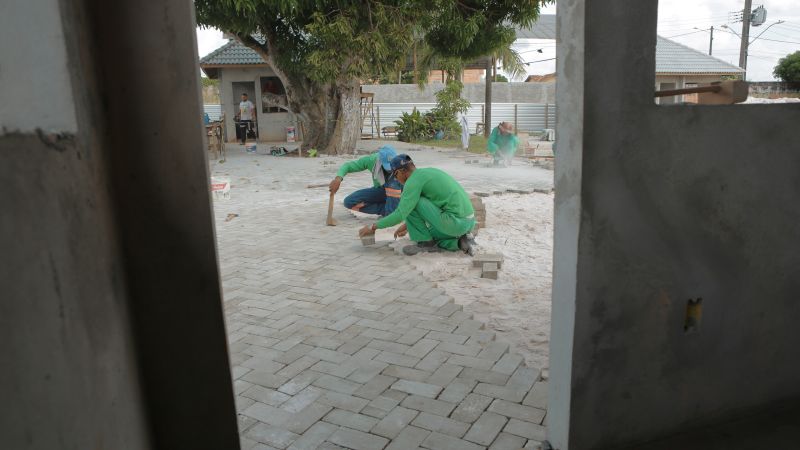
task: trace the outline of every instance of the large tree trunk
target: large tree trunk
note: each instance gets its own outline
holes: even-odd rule
[[[286,95],[263,94],[262,100],[271,106],[282,107],[295,114],[303,123],[304,133],[302,145],[303,150],[314,148],[321,153],[332,154],[340,154],[353,153],[356,145],[360,138],[362,122],[360,107],[360,84],[358,80],[340,80],[335,84],[320,83],[305,77],[293,76],[285,72],[278,66],[274,57],[276,51],[268,39],[263,45],[250,36],[236,35],[240,42],[256,51],[268,64],[283,83]]]

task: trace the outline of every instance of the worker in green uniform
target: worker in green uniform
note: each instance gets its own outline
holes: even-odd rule
[[[384,217],[392,213],[398,205],[403,185],[392,175],[390,162],[397,154],[394,148],[389,145],[384,145],[375,153],[363,157],[357,160],[345,163],[339,169],[336,176],[329,185],[330,192],[336,194],[346,174],[368,170],[372,173],[373,187],[358,190],[347,196],[344,200],[345,207],[352,210]]]
[[[443,250],[454,251],[460,250],[472,256],[474,241],[471,232],[475,225],[474,211],[468,195],[457,181],[450,175],[436,168],[416,168],[409,155],[402,154],[395,157],[391,162],[391,167],[396,177],[404,186],[397,209],[371,226],[365,226],[358,232],[361,237],[374,234],[376,230],[391,227],[406,221],[395,233],[395,237],[404,236],[407,232],[416,244],[403,247],[403,254],[412,255],[422,252],[434,252]]]
[[[514,133],[514,129],[513,124],[506,122],[501,122],[498,126],[494,128],[487,142],[487,151],[493,158],[493,164],[498,165],[502,162],[506,165],[510,165],[515,153],[516,153],[519,143],[518,137]]]

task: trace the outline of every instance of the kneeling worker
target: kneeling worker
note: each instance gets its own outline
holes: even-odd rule
[[[373,181],[373,187],[358,190],[347,196],[343,201],[346,208],[364,213],[378,215],[383,217],[392,213],[398,205],[403,185],[392,175],[390,162],[397,154],[393,147],[386,145],[380,148],[377,152],[344,164],[340,167],[334,180],[330,183],[329,189],[332,194],[337,192],[343,179],[347,174],[367,170],[371,170]]]
[[[518,137],[514,133],[512,124],[508,122],[501,122],[498,126],[494,128],[487,142],[487,151],[493,158],[493,164],[498,165],[501,161],[506,165],[510,165],[517,150],[519,143]]]
[[[417,169],[409,156],[402,153],[392,160],[391,167],[396,177],[404,186],[397,209],[391,214],[371,226],[366,226],[359,231],[360,236],[375,234],[375,230],[391,227],[405,221],[404,225],[395,232],[395,237],[404,236],[407,232],[416,244],[403,247],[403,254],[412,255],[422,252],[434,252],[444,250],[455,251],[459,250],[472,255],[474,242],[470,233],[475,225],[474,211],[468,195],[457,181],[450,175],[436,168],[423,168]]]

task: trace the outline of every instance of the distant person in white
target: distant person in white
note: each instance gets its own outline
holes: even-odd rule
[[[248,100],[248,95],[245,93],[241,93],[241,101],[239,105],[239,127],[241,143],[243,145],[245,144],[248,132],[251,128],[256,116],[256,112],[254,104]]]
[[[461,135],[462,149],[466,151],[469,147],[469,142],[470,138],[468,121],[466,113],[459,113],[459,124],[461,127]]]

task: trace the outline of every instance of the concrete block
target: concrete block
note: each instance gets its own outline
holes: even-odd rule
[[[504,261],[504,256],[501,254],[477,254],[473,259],[473,267],[479,268],[482,267],[483,263],[496,263],[498,268],[501,269]]]
[[[331,442],[346,448],[358,450],[371,450],[384,448],[389,442],[387,439],[358,431],[345,428],[341,428],[327,439]]]
[[[479,197],[488,197],[492,195],[490,193],[482,192],[476,192],[473,194]]]
[[[527,439],[513,435],[503,432],[501,432],[492,444],[489,450],[517,450],[522,449]]]
[[[484,450],[484,447],[454,437],[439,433],[434,432],[429,435],[427,439],[423,442],[422,446],[426,448],[441,450]]]
[[[399,380],[392,385],[392,389],[414,395],[418,395],[426,397],[435,398],[442,391],[442,387],[436,385],[414,381],[404,380]]]
[[[430,413],[442,416],[448,416],[452,412],[456,405],[452,403],[415,395],[410,395],[400,404],[407,408]]]
[[[488,446],[492,443],[506,424],[507,418],[498,414],[490,412],[484,412],[476,422],[472,426],[464,438],[469,441],[474,442],[481,445]]]
[[[375,245],[375,236],[373,235],[367,235],[369,236],[364,236],[360,238],[363,246]]]
[[[498,279],[498,267],[496,263],[484,263],[482,266],[482,271],[481,278],[492,279]]]
[[[417,450],[424,440],[430,435],[430,431],[411,426],[404,428],[397,437],[393,439],[391,443],[385,450]]]
[[[489,397],[473,393],[467,396],[452,413],[451,418],[458,421],[468,423],[472,423],[476,421],[490,404],[493,399]]]
[[[538,441],[544,441],[546,438],[546,427],[511,418],[503,431],[518,436]]]
[[[452,419],[439,416],[424,412],[421,412],[414,420],[412,424],[421,428],[455,437],[460,439],[467,432],[471,425],[465,423],[456,421]]]
[[[546,412],[545,410],[530,407],[498,399],[495,399],[489,407],[488,411],[503,415],[508,417],[538,424],[540,425],[545,416]]]
[[[397,407],[390,412],[390,413],[374,426],[371,432],[374,434],[392,439],[399,435],[402,430],[417,416],[418,411],[401,407]]]
[[[354,429],[365,432],[369,432],[378,422],[378,420],[374,418],[344,410],[338,409],[334,409],[323,418],[324,421],[329,423]]]

